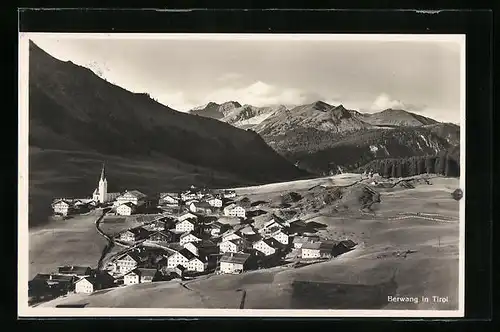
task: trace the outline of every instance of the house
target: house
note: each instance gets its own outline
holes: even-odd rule
[[[187,220],[178,221],[175,226],[175,230],[177,231],[188,232],[194,231],[196,225],[196,221],[192,219],[185,219]]]
[[[284,245],[288,245],[289,243],[289,235],[287,231],[283,229],[270,234],[271,237],[279,242]]]
[[[326,258],[331,258],[333,254],[333,250],[336,243],[329,241],[317,241],[319,242],[307,243],[303,244],[301,248],[301,257],[305,259]]]
[[[120,257],[115,261],[114,266],[115,266],[114,271],[123,274],[127,273],[132,270],[133,270],[139,265],[147,260],[147,257],[139,254],[135,252],[130,252],[125,254]]]
[[[266,239],[262,239],[254,243],[252,247],[257,250],[261,252],[266,256],[272,255],[276,253],[278,250],[282,248],[282,247],[279,242],[275,240],[272,238],[268,238]]]
[[[141,283],[146,283],[156,281],[160,278],[161,274],[157,269],[143,268],[137,268],[127,273],[124,277],[124,284],[129,285]]]
[[[198,218],[195,214],[188,212],[187,212],[180,216],[176,220],[180,222],[186,220],[197,220]]]
[[[129,191],[126,191],[121,195],[116,198],[116,205],[120,206],[121,205],[130,202],[137,206],[140,205],[144,204],[147,196],[143,193],[137,190],[133,190]]]
[[[170,268],[166,266],[161,269],[161,274],[162,272],[163,276],[167,276],[176,277],[174,276],[182,277],[186,269],[182,264],[181,266],[180,264],[175,267],[170,267]]]
[[[261,229],[261,232],[268,234],[272,233],[290,226],[287,222],[280,218],[274,215],[273,216],[269,221],[265,223]]]
[[[180,197],[176,194],[168,193],[160,193],[159,200],[159,204],[162,205],[166,204],[167,205],[179,205],[180,201]]]
[[[237,274],[242,272],[248,269],[248,261],[250,257],[250,254],[244,253],[237,253],[227,252],[222,255],[219,261],[219,269],[221,273],[232,274]]]
[[[320,240],[318,236],[313,237],[305,236],[294,236],[293,241],[293,245],[295,249],[299,249],[302,248],[303,245],[307,243],[313,243]]]
[[[65,275],[43,274],[37,274],[33,279],[28,282],[28,291],[30,295],[38,296],[42,296],[48,293],[55,294],[65,294],[69,292],[74,290],[74,284],[79,278],[75,276]]]
[[[240,251],[241,248],[240,247],[237,240],[227,240],[220,243],[219,244],[219,249],[220,253],[231,252],[235,253]]]
[[[223,241],[227,241],[236,239],[240,239],[242,238],[242,234],[238,231],[233,230],[229,230],[223,234],[221,240]]]
[[[225,190],[222,194],[224,198],[235,198],[236,196],[236,192],[234,191],[229,190]]]
[[[136,210],[136,205],[135,205],[131,202],[126,202],[126,203],[119,205],[116,209],[117,214],[120,215],[128,216],[133,214]]]
[[[222,207],[222,202],[223,204],[222,200],[216,197],[209,199],[207,202],[213,207],[219,208]]]
[[[357,245],[354,241],[350,240],[345,240],[338,242],[334,247],[332,252],[332,256],[335,257],[347,252],[351,250]]]
[[[169,229],[168,232],[171,237],[171,241],[169,242],[175,243],[180,242],[180,237],[186,232],[182,231],[178,231],[174,229]]]
[[[173,268],[179,265],[183,265],[186,269],[188,268],[188,264],[191,259],[195,257],[195,255],[187,249],[184,248],[173,254],[168,257],[167,266],[169,268]]]
[[[207,269],[208,263],[206,257],[200,257],[194,256],[196,257],[191,258],[188,263],[187,266],[187,270],[190,271],[199,272],[203,272]]]
[[[171,232],[161,231],[158,231],[154,232],[149,236],[149,240],[152,242],[171,242],[172,238],[172,234]]]
[[[89,276],[91,275],[92,271],[91,267],[87,266],[76,266],[70,265],[72,266],[59,266],[58,269],[58,274],[62,275],[71,276],[76,276],[80,277]]]
[[[107,273],[99,273],[94,275],[85,277],[79,280],[75,284],[75,293],[84,293],[88,294],[92,293],[97,290],[104,289],[114,286],[114,278]]]
[[[52,208],[54,212],[54,214],[62,215],[65,216],[71,213],[73,209],[72,205],[69,201],[60,199],[62,200],[57,200],[52,204]]]
[[[202,240],[202,239],[189,232],[184,232],[180,237],[180,245],[183,246],[188,243],[191,242],[197,242]]]
[[[208,214],[212,213],[212,210],[213,208],[209,203],[205,202],[193,202],[188,205],[189,206],[189,210],[194,213],[199,213]]]
[[[198,241],[185,243],[183,247],[187,249],[193,253],[194,255],[199,256],[203,253],[203,254],[208,255],[216,254],[220,251],[216,244],[209,240],[200,240],[202,241]]]
[[[247,225],[239,230],[240,233],[244,236],[246,236],[256,234],[256,233],[254,229],[251,225]]]
[[[120,239],[121,241],[130,242],[134,242],[149,238],[150,232],[145,229],[142,227],[136,227],[138,228],[133,228],[126,231],[120,234]]]
[[[237,217],[242,218],[246,218],[246,211],[244,208],[233,203],[229,205],[224,208],[224,215],[227,216]]]

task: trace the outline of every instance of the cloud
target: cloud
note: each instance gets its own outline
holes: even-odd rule
[[[183,92],[179,91],[169,92],[151,96],[159,101],[158,102],[169,107],[182,112],[186,112],[195,107],[198,106],[196,103],[194,103],[187,98]]]
[[[406,105],[401,101],[396,99],[392,99],[388,94],[384,93],[382,93],[375,99],[370,108],[374,111],[379,111],[391,108],[394,109],[405,109]]]
[[[235,88],[229,87],[216,90],[206,95],[204,99],[200,101],[200,105],[211,101],[221,103],[231,100],[235,100],[243,104],[248,104],[256,106],[262,106],[282,104],[289,105],[297,105],[315,101],[323,98],[317,94],[294,88],[286,87],[280,87],[260,81],[258,81],[247,86],[240,88]]]
[[[224,74],[218,78],[216,79],[219,81],[225,82],[229,81],[233,81],[238,79],[242,77],[242,75],[238,73],[233,72],[229,72]]]

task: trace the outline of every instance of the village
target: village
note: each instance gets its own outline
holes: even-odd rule
[[[350,239],[338,240],[325,239],[315,233],[323,225],[313,222],[306,222],[296,217],[284,217],[273,212],[266,221],[257,225],[253,218],[263,211],[258,209],[260,202],[252,202],[246,197],[239,197],[234,190],[215,190],[193,186],[181,192],[160,193],[152,196],[136,190],[127,190],[121,193],[108,193],[107,182],[103,165],[98,185],[90,199],[57,199],[51,204],[55,216],[64,220],[74,215],[95,212],[99,218],[95,221],[97,232],[109,242],[96,266],[60,266],[57,271],[47,274],[37,274],[29,283],[29,293],[33,301],[42,301],[71,293],[90,293],[114,287],[125,287],[136,284],[177,279],[187,280],[209,275],[224,274],[239,274],[254,270],[283,266],[294,267],[317,263],[334,258],[353,249],[357,244]],[[102,224],[122,221],[126,218],[135,218],[136,225],[113,234],[108,234],[101,230]],[[107,253],[113,247],[120,250],[112,254]]]

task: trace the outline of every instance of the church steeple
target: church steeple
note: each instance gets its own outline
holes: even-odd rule
[[[105,163],[103,162],[101,173],[100,179],[101,181],[105,180]]]

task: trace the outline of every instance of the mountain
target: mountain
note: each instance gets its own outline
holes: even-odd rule
[[[397,126],[416,127],[426,125],[433,125],[438,123],[437,121],[420,115],[403,110],[397,109],[387,109],[378,113],[368,114],[360,114],[360,119],[369,124],[379,126]]]
[[[230,101],[222,104],[218,104],[214,102],[210,102],[205,105],[197,107],[189,111],[189,114],[198,115],[204,117],[216,119],[220,119],[224,117],[236,108],[242,107],[240,106],[242,105],[235,101]]]
[[[36,213],[38,208],[47,210],[53,197],[89,196],[95,187],[100,166],[105,160],[109,176],[110,190],[137,189],[150,193],[166,190],[179,189],[192,184],[215,186],[244,185],[289,180],[303,177],[308,175],[271,149],[259,135],[252,131],[242,130],[217,120],[176,111],[155,101],[147,93],[133,93],[101,79],[89,69],[71,63],[57,60],[30,41],[29,69],[30,223],[40,223],[43,216]],[[226,105],[222,109],[231,110],[231,105]]]
[[[286,111],[286,107],[283,105],[263,107],[258,107],[246,104],[240,107],[234,109],[230,111],[227,115],[220,119],[222,121],[230,124],[237,127],[242,128],[252,128],[268,118],[274,114],[274,113]]]

